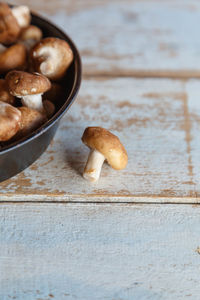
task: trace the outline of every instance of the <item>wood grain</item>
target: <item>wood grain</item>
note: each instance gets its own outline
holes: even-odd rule
[[[32,1],[24,1],[18,0],[12,2],[16,4],[26,3],[33,9],[45,15],[71,35],[81,52],[84,67],[83,70],[84,74],[88,76],[100,75],[119,76],[160,77],[179,77],[183,78],[192,77],[200,77],[200,62],[199,58],[200,48],[199,38],[200,16],[200,3],[196,0],[173,0],[168,0],[160,1],[156,0],[130,1],[94,1],[90,0],[68,1],[63,0],[46,2],[38,0]]]
[[[29,168],[17,176],[0,184],[0,200],[6,201],[67,201],[146,202],[170,202],[195,203],[200,201],[199,169],[200,163],[200,136],[199,123],[200,105],[199,80],[191,80],[187,81],[160,79],[135,79],[127,78],[109,79],[99,78],[99,80],[84,80],[79,97],[64,118],[53,142],[44,155]],[[86,126],[103,126],[118,135],[128,152],[129,160],[127,168],[121,171],[116,171],[104,164],[99,182],[95,184],[88,183],[81,176],[89,150],[81,141],[81,136]]]
[[[200,184],[199,179],[200,169],[200,103],[199,80],[150,79],[146,77],[164,77],[177,78],[200,77],[199,43],[200,3],[196,0],[139,0],[110,1],[102,0],[64,0],[50,1],[10,0],[14,4],[27,4],[35,11],[45,15],[71,35],[82,53],[84,80],[79,97],[62,121],[58,133],[48,149],[37,162],[17,176],[0,184],[0,299],[5,300],[14,299],[27,300],[75,299],[86,300],[130,300],[199,299],[199,268],[200,252],[199,205],[165,204],[160,205],[156,203],[200,203]],[[105,164],[99,182],[94,185],[87,183],[81,176],[89,150],[82,144],[80,138],[85,127],[94,125],[104,126],[120,137],[128,151],[129,161],[127,168],[118,173]],[[145,202],[149,204],[123,204],[118,202]],[[132,75],[143,79],[132,79]]]
[[[46,204],[21,204],[16,205],[0,204],[0,299],[41,300],[85,299],[90,300],[111,299],[115,300],[152,299],[199,299],[199,271],[200,257],[198,251],[200,243],[200,234],[199,221],[200,207],[184,205],[114,205]]]

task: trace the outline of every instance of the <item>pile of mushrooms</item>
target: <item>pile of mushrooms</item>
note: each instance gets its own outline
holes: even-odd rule
[[[22,138],[29,134],[46,122],[54,114],[55,110],[56,101],[62,93],[62,89],[59,83],[65,76],[66,72],[73,60],[73,53],[67,42],[58,38],[52,37],[42,38],[43,34],[41,29],[31,24],[31,15],[28,6],[18,6],[11,8],[5,3],[0,3],[0,73],[1,77],[0,82],[0,147]],[[90,149],[90,153],[83,173],[83,177],[88,180],[94,182],[98,180],[104,160],[108,162],[113,169],[120,170],[126,167],[128,158],[126,151],[118,138],[106,129],[99,127],[87,127],[83,133],[82,140]]]
[[[41,29],[31,24],[31,15],[28,6],[16,6],[11,8],[5,3],[0,3],[0,73],[1,77],[0,82],[0,147],[22,138],[34,131],[51,118],[55,112],[56,100],[62,88],[60,83],[73,60],[73,53],[67,42],[58,38],[52,37],[44,37]]]

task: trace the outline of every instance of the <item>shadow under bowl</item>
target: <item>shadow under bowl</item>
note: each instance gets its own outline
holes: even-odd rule
[[[63,32],[50,22],[35,14],[32,14],[32,24],[38,26],[43,32],[43,37],[56,37],[65,40],[70,46],[74,55],[74,60],[67,71],[66,75],[60,83],[63,92],[56,105],[56,112],[51,119],[36,130],[24,138],[8,145],[4,145],[0,149],[0,182],[1,182],[17,174],[29,166],[42,155],[41,154],[45,151],[55,134],[61,118],[69,108],[77,96],[81,81],[81,61],[79,53],[75,45],[66,33]]]

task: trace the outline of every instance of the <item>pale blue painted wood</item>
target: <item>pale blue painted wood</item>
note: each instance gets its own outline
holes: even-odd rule
[[[77,1],[69,0],[60,0],[47,2],[39,0],[11,0],[10,2],[14,4],[28,4],[32,9],[45,15],[70,34],[75,41],[81,51],[84,66],[83,73],[92,76],[95,74],[107,74],[115,76],[120,74],[124,75],[167,76],[178,76],[182,77],[186,76],[200,76],[200,69],[199,54],[200,50],[199,41],[200,13],[200,4],[198,0],[164,0],[160,1],[156,0],[132,0],[114,1],[100,0],[102,1],[82,0]]]
[[[200,208],[186,205],[114,205],[42,204],[1,204],[0,209],[0,299],[41,300],[53,299],[105,300],[172,299],[199,299],[200,288],[199,283],[199,277],[200,255],[195,251],[200,244],[200,228],[199,224]]]
[[[51,11],[51,19],[65,30],[67,30],[74,38],[82,53],[84,67],[84,73],[91,76],[94,74],[109,74],[115,76],[119,74],[127,75],[168,76],[182,77],[186,76],[200,76],[200,69],[199,54],[200,50],[199,39],[200,15],[200,4],[198,0],[166,0],[162,1],[152,0],[145,0],[139,1],[131,0],[125,1],[83,1],[79,1],[77,5],[73,4],[69,1],[64,5],[62,1],[60,3],[60,9],[55,9]]]
[[[188,80],[185,84],[182,80],[162,79],[106,78],[84,80],[79,97],[62,120],[54,141],[43,156],[21,174],[4,183],[0,184],[0,199],[6,201],[24,199],[28,201],[48,201],[52,200],[61,201],[92,201],[129,202],[133,201],[142,202],[195,202],[200,201],[199,168],[200,163],[199,150],[200,133],[199,126],[200,103],[198,98],[199,80]],[[102,169],[101,176],[98,183],[92,184],[83,179],[82,174],[89,150],[81,141],[82,134],[86,126],[100,126],[106,128],[118,136],[127,150],[129,159],[126,169],[119,171],[114,170],[105,163]]]

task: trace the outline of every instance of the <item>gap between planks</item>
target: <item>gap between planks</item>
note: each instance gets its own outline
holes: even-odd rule
[[[36,204],[34,205],[43,204],[50,204],[54,205],[55,204],[61,205],[86,206],[114,206],[112,205],[126,207],[143,206],[147,206],[152,205],[150,206],[163,205],[169,206],[177,205],[184,206],[186,205],[196,207],[200,206],[200,201],[199,203],[193,202],[195,203],[189,202],[176,202],[178,203],[172,202],[125,202],[121,201],[115,202],[111,202],[107,201],[103,202],[98,201],[94,202],[87,201],[81,202],[83,201],[52,201],[37,201],[33,200],[11,201],[1,201],[0,199],[0,206],[3,205],[21,205],[26,204],[31,205]]]
[[[126,78],[140,78],[149,79],[153,78],[157,79],[161,78],[162,79],[172,79],[179,80],[186,79],[184,80],[195,79],[199,79],[200,77],[200,71],[185,70],[181,71],[182,70],[172,71],[165,70],[159,71],[161,70],[145,71],[138,70],[126,71],[127,70],[121,71],[123,70],[115,71],[103,71],[105,72],[98,71],[94,73],[91,72],[86,70],[85,72],[83,69],[83,79],[87,79],[88,80],[96,78],[97,80],[102,78],[104,79],[109,78],[107,79]]]
[[[116,205],[121,204],[126,205],[134,205],[143,204],[147,205],[166,204],[172,204],[178,205],[176,204],[187,205],[196,205],[200,204],[200,197],[161,197],[157,196],[153,197],[145,196],[141,197],[135,196],[137,197],[131,196],[122,195],[117,196],[111,195],[95,195],[97,196],[87,194],[87,195],[62,195],[64,196],[58,195],[35,195],[29,194],[25,195],[21,194],[15,196],[15,201],[11,200],[12,195],[6,194],[8,195],[1,195],[0,204],[9,203],[13,204],[16,203],[35,203],[39,204],[46,203],[53,204],[57,203],[66,204],[83,204],[90,205],[95,204],[104,205]],[[87,201],[85,201],[86,196],[87,196]]]

